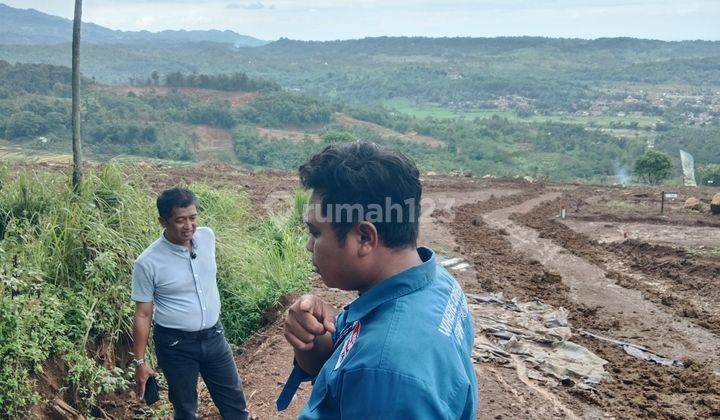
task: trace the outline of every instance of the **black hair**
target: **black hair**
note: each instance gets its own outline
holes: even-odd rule
[[[175,208],[185,208],[193,204],[197,204],[197,200],[192,191],[184,188],[175,187],[164,191],[158,196],[156,203],[159,215],[162,219],[167,220],[172,216],[172,210]]]
[[[347,144],[332,144],[326,147],[299,168],[300,182],[306,188],[311,188],[322,197],[322,215],[328,217],[339,239],[343,243],[349,231],[361,218],[374,224],[384,246],[395,249],[416,246],[419,230],[420,205],[422,190],[418,170],[414,162],[402,153],[382,147],[374,143],[361,141]],[[327,214],[334,208],[358,205],[362,207],[362,214],[355,214],[350,210],[340,217]],[[382,209],[380,220],[367,220],[373,209]],[[392,209],[401,209],[401,214],[395,213],[397,217],[393,220]]]

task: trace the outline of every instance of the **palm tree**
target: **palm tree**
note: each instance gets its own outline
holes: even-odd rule
[[[80,61],[80,37],[82,6],[82,0],[75,0],[75,4],[73,28],[72,55],[72,126],[73,132],[72,136],[73,166],[72,182],[74,191],[78,191],[82,182],[83,175],[82,160],[82,153],[80,131],[80,71],[79,67]]]

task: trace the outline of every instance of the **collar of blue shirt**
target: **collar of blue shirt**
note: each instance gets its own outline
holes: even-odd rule
[[[374,309],[379,306],[389,301],[411,293],[426,286],[435,278],[436,272],[436,260],[434,252],[430,248],[420,247],[418,252],[423,263],[419,265],[406,270],[382,281],[360,296],[345,307],[347,314],[346,322],[349,324],[364,317]]]
[[[164,229],[161,235],[161,239],[162,243],[172,251],[184,256],[188,253],[188,249],[183,245],[179,245],[172,242],[167,239],[165,235],[165,231]],[[197,245],[197,239],[196,241],[197,231],[193,236],[192,243],[192,247],[195,252]]]

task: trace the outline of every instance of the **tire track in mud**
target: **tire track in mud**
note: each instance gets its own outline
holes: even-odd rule
[[[614,328],[614,334],[619,338],[638,341],[642,345],[659,351],[675,359],[690,357],[698,361],[709,362],[708,358],[720,347],[720,337],[685,320],[675,318],[661,307],[643,297],[639,291],[620,286],[612,279],[608,278],[605,270],[569,252],[549,239],[541,238],[538,232],[533,229],[518,224],[509,218],[514,213],[527,213],[542,203],[552,201],[560,197],[562,193],[552,192],[515,206],[494,211],[483,216],[490,227],[496,229],[506,229],[514,249],[540,261],[547,268],[560,274],[565,284],[569,286],[569,297],[573,302],[591,306],[599,306],[596,316],[622,318],[621,323]],[[665,331],[663,335],[645,334],[636,327],[644,324],[653,330]]]
[[[573,409],[553,394],[527,378],[520,369],[510,370],[484,363],[475,363],[475,369],[478,380],[478,405],[477,420],[509,418],[540,419],[556,417],[578,418]],[[459,206],[489,202],[522,201],[529,194],[523,191],[528,185],[499,185],[495,183],[476,185],[466,181],[457,185],[458,190],[452,187],[430,192],[424,196],[436,204],[453,203],[449,208],[436,205],[431,218],[421,218],[419,243],[433,248],[440,256],[467,259],[467,255],[461,253],[455,237],[450,230],[455,210]],[[478,290],[476,278],[478,274],[473,268],[460,271],[451,271],[466,292]]]
[[[546,239],[540,238],[535,230],[511,222],[510,215],[517,212],[528,212],[541,203],[558,198],[560,193],[550,193],[518,204],[517,200],[505,200],[506,206],[497,210],[499,202],[462,206],[452,228],[462,249],[471,254],[478,271],[480,287],[523,299],[538,298],[546,302],[570,309],[573,330],[610,331],[602,334],[617,336],[619,330],[627,334],[627,339],[653,348],[662,354],[686,356],[688,352],[698,360],[707,359],[716,353],[718,337],[683,320],[678,320],[641,296],[638,292],[622,288],[606,277],[604,271]],[[720,415],[720,378],[707,367],[691,361],[684,367],[663,367],[631,357],[615,346],[582,337],[572,338],[609,361],[607,368],[614,380],[599,385],[594,392],[574,389],[556,389],[563,400],[572,405],[588,419],[599,416],[586,409],[585,404],[592,404],[606,413],[620,417],[691,418],[707,418]],[[696,344],[696,334],[703,335],[704,343]]]
[[[577,198],[564,197],[540,206],[531,213],[512,215],[512,219],[538,231],[541,237],[549,239],[578,256],[604,268],[620,286],[641,291],[646,298],[673,311],[677,316],[691,318],[692,322],[712,332],[716,335],[720,335],[720,258],[707,255],[693,255],[682,249],[630,239],[618,242],[600,244],[586,235],[576,231],[566,224],[551,219],[557,209],[570,202],[578,200]],[[569,212],[567,220],[581,220],[577,212]]]

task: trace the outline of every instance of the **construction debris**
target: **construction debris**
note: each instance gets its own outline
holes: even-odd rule
[[[470,268],[470,264],[460,257],[456,257],[445,259],[444,257],[440,256],[438,260],[441,265],[446,268],[451,270],[460,271],[465,271]]]
[[[582,331],[579,333],[583,336],[607,342],[621,346],[626,353],[632,356],[643,360],[650,361],[665,366],[683,366],[683,362],[678,360],[668,359],[658,355],[646,348],[638,345],[617,340],[601,336],[586,331]]]
[[[570,341],[572,333],[567,321],[567,311],[563,308],[556,308],[539,301],[526,302],[506,301],[502,293],[481,295],[468,295],[469,307],[475,321],[476,331],[473,358],[479,362],[494,362],[523,371],[527,368],[533,369],[532,378],[553,385],[576,386],[580,388],[590,388],[604,380],[610,379],[610,375],[603,368],[607,362],[584,347]]]

